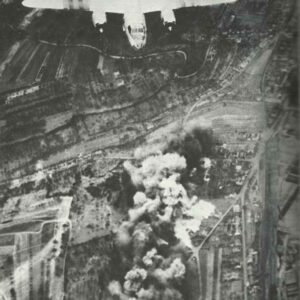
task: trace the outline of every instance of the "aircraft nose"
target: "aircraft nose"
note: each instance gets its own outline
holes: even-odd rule
[[[140,50],[142,47],[143,49],[144,43],[136,43],[136,46],[135,44],[136,49]]]

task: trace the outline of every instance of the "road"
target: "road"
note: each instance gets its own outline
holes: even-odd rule
[[[54,42],[51,42],[43,40],[39,40],[39,42],[43,44],[55,46],[72,47],[77,47],[86,48],[94,50],[100,54],[107,57],[114,59],[121,60],[133,60],[151,57],[163,54],[164,53],[178,53],[182,55],[185,61],[187,61],[188,57],[187,52],[183,50],[179,49],[162,50],[162,51],[150,53],[148,54],[144,54],[133,56],[128,56],[112,55],[104,52],[100,49],[91,45],[85,44],[70,44],[68,43],[58,44]]]
[[[205,65],[208,57],[209,52],[210,53],[212,46],[212,38],[209,43],[209,45],[206,51],[204,59],[201,65],[198,70],[197,70],[194,72],[190,74],[184,75],[181,76],[176,73],[173,75],[178,79],[185,79],[190,78],[198,74],[202,69]]]

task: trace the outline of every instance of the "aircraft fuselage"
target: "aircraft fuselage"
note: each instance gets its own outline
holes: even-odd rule
[[[131,46],[138,50],[144,47],[146,43],[147,37],[147,29],[146,25],[145,16],[141,9],[140,10],[139,1],[135,1],[136,5],[129,6],[124,13],[124,29],[128,38],[129,42]]]

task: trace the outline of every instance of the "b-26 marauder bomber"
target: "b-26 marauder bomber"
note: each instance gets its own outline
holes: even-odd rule
[[[144,14],[159,11],[161,12],[161,16],[164,24],[171,30],[176,21],[173,10],[187,7],[208,6],[234,2],[237,0],[152,0],[135,0],[131,1],[113,0],[24,0],[23,5],[31,8],[52,9],[60,10],[63,9],[92,11],[93,22],[95,26],[99,26],[99,31],[103,30],[102,26],[106,21],[106,13],[114,13],[124,15],[124,23],[123,28],[132,47],[139,50],[145,46],[147,39],[147,28]]]

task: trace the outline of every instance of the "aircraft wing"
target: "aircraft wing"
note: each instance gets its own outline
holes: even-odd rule
[[[147,13],[155,11],[160,11],[178,9],[186,7],[204,6],[208,6],[221,4],[226,3],[232,3],[238,1],[236,0],[140,0],[140,5],[143,13]]]
[[[23,5],[27,7],[43,9],[79,9],[95,11],[99,11],[111,13],[124,13],[123,7],[125,0],[24,0]],[[127,5],[130,5],[129,0]]]
[[[65,1],[63,0],[25,0],[22,2],[23,6],[32,8],[47,9],[62,9],[66,8],[65,5]]]

